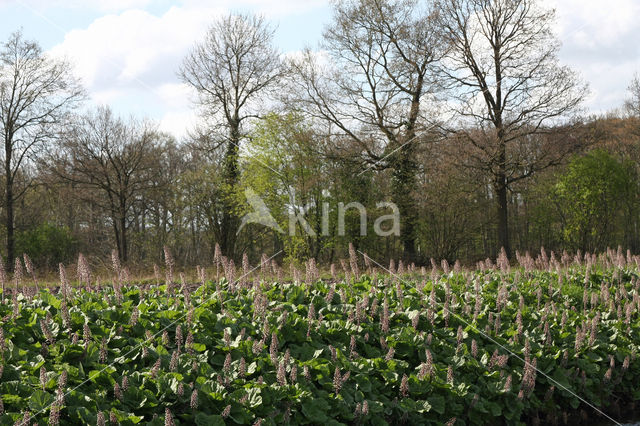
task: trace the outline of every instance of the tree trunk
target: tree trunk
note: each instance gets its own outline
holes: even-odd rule
[[[232,258],[234,257],[235,252],[236,234],[239,221],[235,213],[235,204],[233,200],[233,192],[237,186],[239,175],[238,161],[240,137],[240,125],[239,121],[235,120],[230,124],[230,141],[228,142],[224,160],[224,179],[227,186],[225,197],[223,203],[223,211],[221,223],[221,239],[220,244],[222,253]]]
[[[126,217],[122,212],[120,219],[120,232],[121,234],[120,243],[122,247],[121,254],[121,259],[123,263],[126,263],[128,259],[127,241],[126,228]]]
[[[116,247],[118,252],[118,256],[121,260],[122,256],[122,250],[120,238],[120,232],[118,228],[118,223],[117,219],[114,214],[112,217],[113,228],[116,241]]]
[[[7,248],[8,270],[12,270],[12,260],[15,258],[14,253],[15,240],[14,237],[14,206],[12,182],[7,178],[6,195],[5,201],[6,205],[6,216]]]
[[[511,255],[508,220],[508,205],[506,179],[504,175],[502,175],[497,177],[496,187],[498,223],[498,241],[500,248],[504,248],[508,258]]]
[[[12,153],[11,146],[12,142],[5,136],[7,138],[5,147],[5,179],[6,185],[5,194],[6,216],[6,227],[7,237],[6,241],[7,255],[7,270],[11,271],[13,267],[14,253],[14,247],[15,243],[14,236],[14,208],[13,185],[11,166],[11,159]]]
[[[403,258],[409,262],[418,262],[416,248],[416,238],[417,208],[414,198],[416,166],[413,155],[412,143],[408,143],[401,148],[394,157],[393,163],[393,199],[398,207],[400,214],[400,238],[403,248]]]

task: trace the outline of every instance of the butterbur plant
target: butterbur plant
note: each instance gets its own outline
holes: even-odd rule
[[[62,317],[63,323],[63,325],[67,328],[71,328],[71,319],[68,308],[67,303],[63,301],[61,304],[60,313]]]
[[[530,362],[526,362],[523,373],[523,377],[521,387],[521,391],[523,391],[523,396],[529,396],[533,391],[535,387],[536,378],[537,370],[537,359],[535,358]]]
[[[230,404],[226,406],[221,413],[221,417],[225,419],[228,417],[229,417],[231,410],[231,406]]]
[[[14,267],[14,274],[15,290],[15,294],[17,294],[19,290],[18,290],[20,285],[22,284],[23,275],[23,271],[22,264],[20,260],[21,259],[17,257],[15,258]]]
[[[278,348],[278,340],[277,336],[275,332],[273,332],[271,337],[270,350],[269,352],[271,361],[272,361],[273,365],[276,365],[277,363],[278,356],[277,352]]]
[[[169,369],[171,372],[175,372],[177,370],[179,353],[178,350],[174,350],[172,353],[170,362]]]
[[[192,392],[190,399],[190,408],[195,411],[196,410],[198,409],[198,390],[196,389],[195,388]]]
[[[385,361],[391,361],[393,358],[395,353],[395,349],[393,347],[389,347],[389,349],[385,357]]]
[[[175,262],[169,247],[165,245],[163,249],[165,261],[166,275],[166,280],[167,290],[171,293],[172,289],[174,278],[174,272]]]
[[[171,411],[168,407],[166,408],[165,409],[165,426],[175,426],[174,419],[173,421],[173,416]]]
[[[188,332],[185,342],[185,350],[186,348],[188,354],[193,355],[194,353],[193,347],[194,343],[194,337],[191,331]]]
[[[232,362],[231,354],[229,353],[227,353],[223,366],[223,373],[227,376],[229,376],[231,373],[231,360]]]
[[[46,370],[44,366],[40,368],[39,379],[42,390],[45,390],[47,382]]]
[[[117,400],[122,401],[122,392],[119,384],[116,382],[114,385],[113,391],[114,397]]]
[[[77,275],[79,282],[85,284],[88,292],[90,290],[91,278],[91,273],[88,261],[82,253],[79,253],[78,257],[77,268]]]
[[[159,357],[154,364],[151,370],[151,375],[154,379],[158,377],[158,375],[161,365],[161,360]]]
[[[279,362],[277,366],[277,380],[279,385],[282,386],[286,386],[287,383],[286,378],[285,363],[283,362]]]
[[[333,382],[333,386],[335,394],[339,394],[342,386],[342,378],[339,367],[336,366],[334,372]]]
[[[31,277],[35,287],[36,292],[38,292],[39,291],[38,284],[35,274],[35,269],[31,260],[27,253],[23,253],[23,258],[25,266],[25,268],[27,272]]]
[[[137,323],[139,318],[139,310],[137,306],[134,306],[130,317],[130,326],[134,327]]]
[[[311,376],[309,367],[306,365],[304,365],[303,368],[303,375],[307,381],[311,381]]]
[[[403,398],[407,398],[409,394],[409,390],[408,377],[404,374],[403,374],[400,385],[400,396]]]
[[[61,409],[60,405],[56,402],[55,402],[50,406],[50,410],[48,424],[50,426],[55,426],[59,425],[60,421],[60,409]]]
[[[252,283],[206,282],[187,294],[191,284],[186,278],[183,292],[164,292],[165,282],[123,286],[120,303],[116,306],[113,287],[96,285],[87,292],[81,287],[67,295],[42,291],[31,299],[9,289],[15,298],[0,304],[0,424],[21,422],[25,410],[46,404],[46,409],[30,419],[36,424],[152,424],[279,423],[408,424],[445,424],[455,417],[457,424],[536,423],[563,421],[563,412],[549,407],[574,407],[578,401],[561,384],[570,383],[570,390],[599,406],[630,406],[638,377],[637,343],[640,281],[636,269],[606,270],[604,257],[591,260],[591,276],[585,285],[584,267],[553,256],[547,263],[550,270],[540,270],[543,261],[524,254],[518,258],[527,267],[506,272],[506,264],[485,259],[479,272],[433,260],[437,268],[430,282],[429,271],[397,260],[393,263],[404,275],[394,277],[372,270],[373,261],[366,266],[375,277],[359,278],[345,255],[344,267],[350,282],[318,278],[312,260],[307,261],[306,282],[275,282],[273,276],[283,269],[263,257],[260,277],[255,276]],[[544,364],[541,370],[559,383],[541,379],[545,385],[536,389],[538,363]],[[567,424],[579,422],[580,405],[567,413]],[[220,258],[230,274],[231,258]],[[478,332],[487,328],[491,339]],[[616,256],[605,261],[613,266]],[[539,289],[543,290],[536,310]]]
[[[101,343],[99,355],[99,362],[101,363],[105,363],[107,359],[107,342],[106,338],[103,337]]]
[[[511,391],[512,383],[512,375],[509,375],[506,380],[504,386],[503,391],[505,392],[509,392]]]
[[[351,270],[355,278],[357,279],[361,276],[360,275],[357,259],[357,255],[353,243],[349,243],[349,257]]]
[[[179,352],[180,350],[182,345],[183,339],[182,329],[180,325],[177,325],[175,333],[175,343],[178,349]]]
[[[389,324],[389,303],[387,298],[385,297],[383,304],[383,313],[381,319],[381,329],[382,333],[388,333],[390,325]]]
[[[55,339],[48,325],[46,320],[41,319],[39,322],[41,330],[46,340],[49,344],[53,343]]]

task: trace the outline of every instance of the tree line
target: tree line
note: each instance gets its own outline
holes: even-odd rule
[[[40,265],[52,267],[81,253],[103,260],[114,246],[122,262],[146,264],[160,261],[164,246],[172,246],[177,259],[184,264],[208,264],[217,246],[228,257],[239,259],[245,253],[258,260],[262,253],[279,253],[281,260],[333,262],[344,257],[348,242],[377,260],[396,258],[425,264],[430,258],[469,261],[495,256],[503,247],[507,255],[544,248],[591,252],[618,245],[637,251],[640,247],[640,78],[630,83],[628,102],[605,116],[587,116],[582,107],[589,88],[576,72],[558,61],[559,41],[553,31],[555,15],[538,0],[350,0],[333,3],[333,21],[326,27],[320,47],[284,56],[273,44],[274,26],[262,17],[235,13],[216,20],[176,68],[178,77],[194,90],[200,121],[181,141],[159,129],[152,120],[120,117],[107,106],[87,106],[86,93],[67,62],[50,57],[20,32],[13,33],[0,49],[0,134],[4,145],[1,211],[7,263],[25,252]],[[247,194],[256,194],[274,219],[275,228],[241,222],[253,209]],[[372,232],[394,205],[400,218],[398,232]],[[304,219],[290,225],[291,215]]]

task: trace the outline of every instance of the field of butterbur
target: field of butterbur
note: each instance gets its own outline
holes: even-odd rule
[[[597,256],[518,256],[518,266],[510,267],[505,258],[481,263],[474,272],[443,264],[428,269],[391,264],[388,268],[353,253],[332,279],[321,279],[312,260],[303,273],[293,268],[287,281],[278,265],[263,256],[263,263],[253,270],[245,260],[240,272],[222,256],[215,259],[223,277],[207,279],[204,269],[198,268],[199,283],[175,282],[170,255],[162,283],[138,285],[128,280],[116,261],[113,285],[93,287],[86,261],[80,258],[79,279],[83,287],[71,288],[63,270],[60,287],[31,292],[13,290],[0,305],[0,424],[202,424],[499,424],[538,423],[573,424],[596,420],[600,409],[616,421],[635,416],[635,401],[640,399],[640,320],[639,258],[613,251]]]

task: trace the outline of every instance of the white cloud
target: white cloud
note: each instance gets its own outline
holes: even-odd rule
[[[186,136],[188,130],[193,129],[198,121],[198,117],[194,110],[182,110],[180,111],[171,111],[164,114],[159,122],[159,129],[175,136],[179,140]]]
[[[192,104],[195,94],[189,86],[181,83],[167,83],[157,87],[156,94],[164,106],[165,112],[159,121],[159,126],[161,130],[168,132],[180,139],[186,135],[186,131],[194,127],[197,121],[197,113]]]
[[[545,0],[545,2],[556,9],[558,14],[560,34],[565,43],[573,43],[588,46],[609,45],[620,41],[620,38],[626,35],[631,31],[638,30],[638,22],[637,17],[640,12],[640,3],[636,0]]]
[[[225,11],[219,8],[199,9],[186,9],[173,7],[159,17],[142,10],[130,10],[117,14],[105,15],[92,22],[87,28],[74,30],[66,34],[63,42],[51,49],[51,55],[65,56],[74,64],[76,73],[82,80],[96,103],[113,105],[123,114],[133,113],[139,115],[146,112],[159,122],[161,128],[179,137],[185,134],[187,128],[192,122],[189,116],[193,115],[189,89],[178,81],[176,73],[185,55],[191,47],[202,35],[213,18]]]
[[[91,99],[95,104],[100,105],[107,105],[126,95],[125,91],[121,89],[105,89],[91,92]]]
[[[626,96],[626,89],[635,71],[640,71],[640,46],[637,42],[637,35],[640,31],[640,22],[637,18],[640,14],[640,0],[544,0],[545,4],[556,9],[558,18],[557,33],[562,45],[560,56],[561,61],[579,72],[590,84],[592,93],[584,105],[593,112],[604,112],[621,106]]]
[[[85,28],[72,30],[65,34],[64,40],[49,51],[50,55],[67,57],[74,65],[76,73],[82,80],[96,102],[126,105],[131,93],[148,92],[139,100],[153,103],[148,110],[162,110],[155,118],[161,120],[161,126],[180,134],[184,133],[183,123],[189,121],[194,109],[190,101],[193,95],[180,83],[176,74],[184,57],[197,40],[201,39],[207,28],[215,18],[231,11],[248,10],[267,15],[271,19],[304,12],[327,3],[321,0],[313,0],[302,2],[294,0],[244,0],[237,2],[226,0],[215,2],[195,0],[186,0],[157,16],[147,11],[129,7],[141,7],[147,4],[147,0],[118,0],[110,7],[114,10],[129,9],[118,13],[107,14],[96,19]],[[68,7],[75,5],[80,0],[53,0]],[[137,105],[131,109],[139,110],[141,106]]]
[[[77,72],[90,89],[102,88],[106,86],[134,84],[139,86],[153,88],[157,83],[156,79],[164,82],[168,79],[172,80],[184,55],[195,41],[200,37],[213,17],[224,11],[219,9],[197,10],[186,10],[174,7],[161,16],[157,17],[143,10],[131,10],[98,18],[85,29],[73,30],[66,34],[63,42],[50,50],[53,55],[65,55],[75,63]]]

